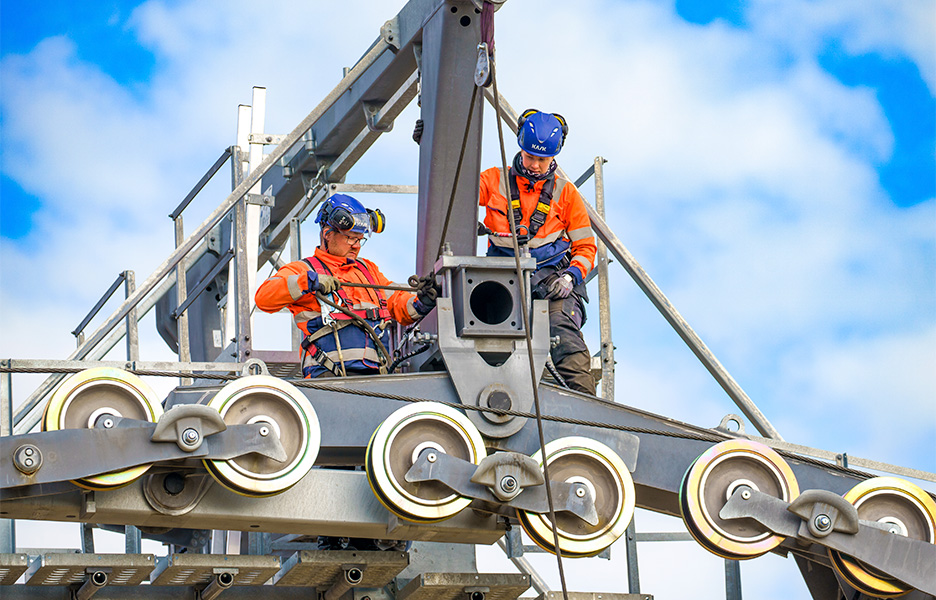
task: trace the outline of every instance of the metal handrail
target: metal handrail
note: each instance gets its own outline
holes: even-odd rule
[[[126,271],[120,273],[114,282],[80,323],[71,333],[76,337],[80,336],[83,330],[124,281],[126,278]]]
[[[174,220],[181,214],[191,201],[201,190],[221,167],[233,154],[232,147],[228,147],[182,201],[173,212],[169,214],[169,217]]]

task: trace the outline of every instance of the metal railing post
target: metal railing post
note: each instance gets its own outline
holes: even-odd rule
[[[133,306],[126,316],[126,332],[127,354],[128,361],[134,362],[139,360],[138,310],[137,306]],[[135,290],[135,273],[131,269],[123,272],[125,288],[125,298],[129,298]]]
[[[182,311],[177,317],[177,330],[178,356],[180,362],[191,362],[191,356],[188,314]],[[181,307],[187,299],[187,278],[186,274],[188,262],[184,256],[176,266],[176,306]],[[183,216],[179,213],[174,219],[175,245],[177,249],[185,240]],[[180,385],[190,385],[193,379],[184,377],[180,379]]]
[[[725,572],[726,600],[742,600],[741,578],[740,567],[740,561],[728,559],[725,559]]]
[[[597,244],[596,267],[598,271],[599,305],[600,348],[602,377],[601,382],[601,396],[608,401],[614,401],[614,347],[613,342],[610,309],[610,290],[608,276],[608,265],[607,248],[603,242],[598,239]],[[603,164],[607,161],[599,156],[594,159],[595,187],[595,211],[604,218],[605,211],[603,171]]]
[[[290,247],[290,261],[296,261],[301,260],[301,240],[300,223],[298,218],[292,218],[289,223]],[[301,348],[302,334],[298,327],[291,326],[291,347],[294,352],[298,353]]]
[[[635,522],[633,517],[625,532],[625,543],[627,563],[628,579],[628,591],[632,594],[640,594],[639,567],[637,551],[637,538]]]
[[[12,373],[2,372],[0,376],[0,436],[12,436],[13,428],[12,395]],[[0,519],[0,553],[12,554],[16,552],[15,529],[15,521],[10,519]],[[8,358],[0,362],[4,367],[8,367],[12,364]]]

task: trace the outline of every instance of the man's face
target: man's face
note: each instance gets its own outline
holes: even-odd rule
[[[521,149],[521,157],[524,168],[533,173],[539,175],[545,174],[553,160],[553,157],[540,157],[532,155]]]
[[[362,246],[363,234],[352,232],[347,234],[334,230],[330,230],[324,234],[327,244],[326,248],[327,252],[335,256],[356,259]]]

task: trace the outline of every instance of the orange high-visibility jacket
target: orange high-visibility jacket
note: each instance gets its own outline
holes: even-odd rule
[[[373,343],[363,329],[352,325],[333,330],[324,323],[320,305],[314,293],[309,293],[308,271],[314,270],[304,261],[296,261],[286,265],[259,287],[255,296],[257,307],[266,312],[275,312],[285,307],[292,313],[296,325],[307,338],[303,353],[313,358],[312,364],[303,367],[304,377],[317,377],[334,366],[343,363],[348,369],[373,370],[380,366],[380,357]],[[382,326],[388,317],[405,325],[413,322],[419,315],[414,306],[416,295],[398,290],[387,299],[385,290],[344,286],[332,298],[365,319],[378,334],[385,346],[389,343],[387,330]],[[354,260],[335,256],[316,248],[314,257],[321,261],[332,275],[342,282],[387,284],[391,283],[379,270],[374,263],[365,259]],[[381,299],[386,299],[386,309],[381,311]],[[347,319],[340,313],[335,313],[335,319]],[[365,267],[370,275],[370,280],[364,272]]]
[[[547,218],[528,245],[531,253],[537,260],[537,268],[557,264],[568,251],[571,255],[570,272],[575,276],[577,270],[576,284],[581,283],[594,266],[597,250],[596,240],[590,224],[583,198],[573,183],[557,174],[554,192]],[[485,226],[493,232],[502,234],[510,233],[508,210],[509,188],[500,168],[491,168],[482,172],[480,178],[480,205],[486,208]],[[530,189],[526,178],[518,175],[522,220],[518,225],[529,226],[530,218],[538,203],[545,180],[539,181]],[[487,255],[513,256],[511,238],[489,235]]]
[[[321,316],[320,305],[314,293],[308,293],[308,281],[306,273],[312,269],[303,261],[295,261],[284,266],[258,288],[255,299],[258,308],[269,313],[274,313],[285,307],[293,314],[296,325],[306,334],[313,333],[307,330],[308,322]],[[357,261],[364,263],[374,280],[381,285],[391,284],[372,261],[360,258],[356,261],[335,256],[316,248],[314,256],[323,262],[334,277],[343,282],[369,283]],[[405,325],[412,323],[419,315],[413,305],[416,295],[398,290],[387,299],[387,306],[393,319]],[[376,309],[380,306],[380,294],[385,294],[384,290],[356,287],[345,287],[341,290],[352,301],[354,310]]]

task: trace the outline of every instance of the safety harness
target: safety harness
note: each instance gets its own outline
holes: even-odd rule
[[[511,206],[517,230],[515,234],[520,245],[525,245],[534,237],[545,222],[550,211],[550,207],[556,183],[556,178],[554,174],[547,178],[544,182],[535,208],[530,217],[529,226],[521,225],[522,214],[518,181],[519,175],[514,173],[514,169],[510,166],[507,178],[509,182],[511,199]],[[521,228],[527,231],[524,235],[519,232]]]
[[[330,327],[322,327],[307,335],[300,344],[305,355],[337,376],[346,375],[338,333],[342,328],[355,323],[350,316],[341,311],[335,311],[330,318],[334,319]],[[348,311],[361,318],[371,321],[380,321],[374,330],[382,331],[391,318],[385,294],[382,289],[374,289],[378,299],[378,308],[354,308],[354,304],[345,291],[340,287],[335,291]],[[329,333],[334,333],[339,360],[337,363],[314,343]],[[308,266],[312,270],[319,274],[333,275],[330,269],[317,257],[302,259]],[[363,261],[356,260],[357,265],[370,285],[379,285]],[[380,365],[381,373],[386,369],[386,365]]]

